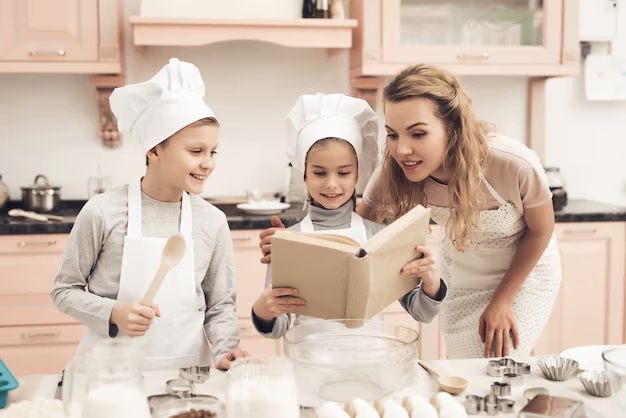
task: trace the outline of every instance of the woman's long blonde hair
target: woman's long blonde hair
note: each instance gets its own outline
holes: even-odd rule
[[[481,190],[481,179],[488,150],[487,134],[492,130],[490,125],[478,119],[474,112],[470,96],[460,85],[457,79],[447,71],[428,65],[417,65],[408,68],[398,74],[384,90],[384,101],[389,102],[400,102],[411,99],[424,98],[430,99],[435,106],[437,116],[442,119],[447,131],[448,141],[443,167],[446,173],[450,173],[448,184],[451,216],[445,231],[456,249],[463,250],[470,239],[472,231],[477,226],[479,214],[483,201]],[[412,182],[408,180],[386,147],[383,162],[383,180],[390,191],[394,203],[393,212],[393,219],[397,219],[418,204],[427,205],[424,182]]]

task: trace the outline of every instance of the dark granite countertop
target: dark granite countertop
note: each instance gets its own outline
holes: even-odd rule
[[[8,216],[8,207],[0,212],[0,235],[37,234],[69,233],[72,227],[78,212],[85,201],[63,201],[61,210],[54,214],[63,216],[63,221],[52,221],[44,222],[21,218]],[[626,221],[626,207],[621,207],[599,202],[586,200],[570,199],[563,208],[555,212],[555,218],[557,222],[593,222]],[[237,209],[235,204],[215,204],[226,213],[230,228],[234,230],[255,229],[263,229],[271,226],[270,221],[271,215],[249,215]],[[278,215],[285,225],[289,226],[300,221],[305,214],[302,210],[301,204],[295,204]],[[10,207],[14,207],[19,202],[10,202]]]

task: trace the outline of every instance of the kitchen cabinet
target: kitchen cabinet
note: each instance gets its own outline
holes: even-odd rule
[[[117,74],[121,72],[120,56],[121,26],[121,3],[117,0],[0,0],[0,72],[39,73],[72,73]]]
[[[0,237],[0,271],[2,272],[0,286],[0,357],[15,375],[47,373],[60,373],[73,355],[78,343],[88,329],[72,318],[62,314],[54,307],[49,295],[67,239],[68,234],[47,234],[45,235],[8,235]]]
[[[579,59],[578,30],[578,0],[571,0],[500,0],[485,2],[468,2],[460,0],[364,0],[350,3],[350,16],[359,21],[351,54],[351,67],[353,77],[392,75],[411,64],[428,63],[449,68],[454,74],[544,76],[577,74]]]
[[[535,348],[535,354],[557,354],[568,348],[585,345],[622,344],[626,342],[624,324],[625,282],[626,222],[590,222],[588,223],[557,223],[556,229],[563,274],[563,280],[556,304],[543,334]]]

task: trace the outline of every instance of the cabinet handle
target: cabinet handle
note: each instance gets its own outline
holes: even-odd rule
[[[58,241],[54,240],[50,240],[52,241],[20,241],[18,242],[18,246],[22,247],[29,246],[49,246],[56,245]]]
[[[66,51],[62,50],[50,51],[43,51],[31,50],[30,53],[31,56],[51,56],[49,55],[58,56],[64,56],[66,55]]]
[[[233,241],[247,241],[251,240],[251,237],[249,236],[245,236],[243,237],[232,237]]]
[[[461,53],[457,54],[457,58],[460,59],[477,59],[482,60],[487,59],[489,58],[489,54],[485,52],[481,53],[477,53],[471,54]]]
[[[597,228],[591,228],[589,229],[582,229],[578,230],[572,229],[568,229],[564,230],[564,233],[567,234],[587,234],[591,235],[596,233],[597,232]]]
[[[22,335],[22,339],[30,339],[46,337],[56,337],[60,336],[61,332],[59,331],[55,331],[53,332],[30,333],[23,333]]]

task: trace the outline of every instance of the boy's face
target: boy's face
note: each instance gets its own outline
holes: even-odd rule
[[[219,143],[219,126],[215,124],[205,124],[195,123],[184,128],[156,147],[157,151],[158,166],[161,176],[167,183],[162,186],[178,191],[185,190],[193,194],[200,194],[203,190],[205,181],[215,168],[215,156],[217,147]]]
[[[350,149],[349,145],[337,142],[330,142],[322,147],[311,149],[307,158],[305,183],[309,194],[316,203],[327,209],[336,209],[346,203],[354,193],[357,180],[357,159],[354,151]]]

